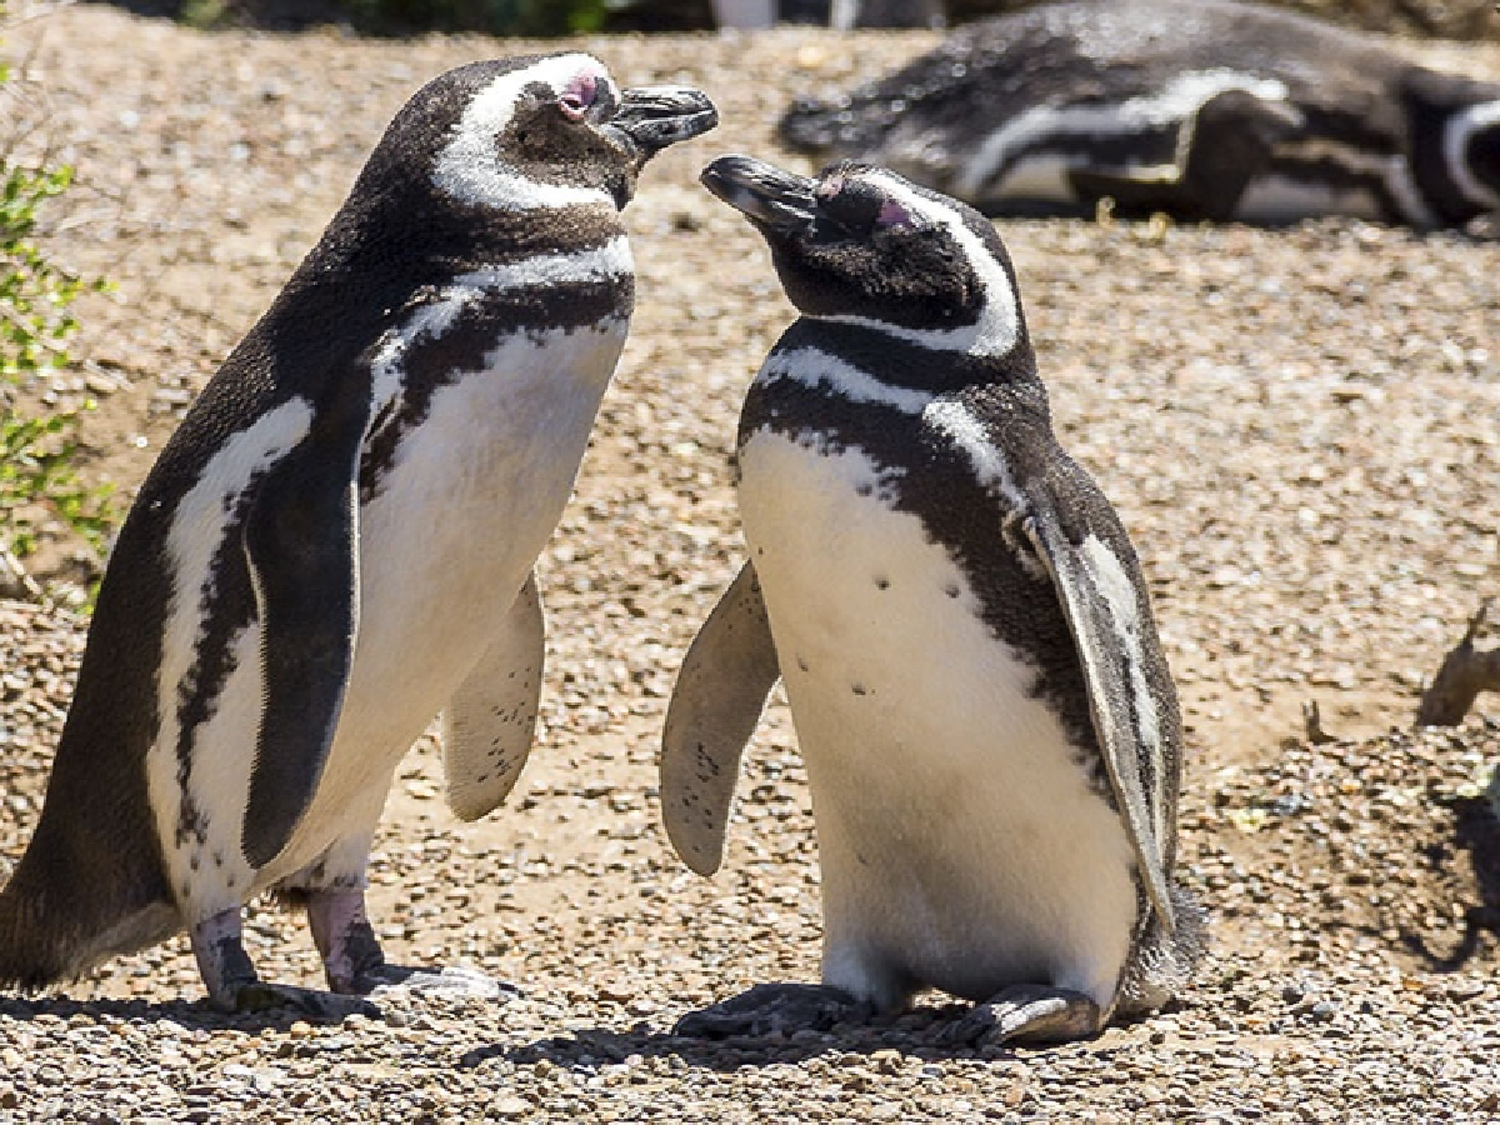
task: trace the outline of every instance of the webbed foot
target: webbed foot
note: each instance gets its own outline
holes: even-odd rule
[[[460,993],[482,999],[498,999],[514,989],[478,971],[464,968],[425,970],[389,964],[368,920],[362,888],[319,889],[308,893],[307,908],[310,927],[323,960],[329,987],[336,993],[363,995],[396,991]]]
[[[674,1028],[674,1035],[693,1038],[720,1039],[739,1036],[758,1037],[804,1030],[827,1031],[839,1023],[867,1021],[874,1013],[873,1006],[841,989],[825,985],[786,983],[769,983],[755,986],[742,994],[682,1017]]]
[[[240,1013],[258,1013],[282,1010],[297,1012],[322,1022],[339,1022],[356,1013],[372,1019],[381,1018],[380,1009],[373,1003],[361,996],[346,995],[255,980],[240,985],[235,993],[233,1011]]]
[[[235,906],[190,926],[190,940],[211,1004],[223,1011],[237,1013],[256,1013],[283,1010],[295,1011],[321,1021],[338,1022],[354,1013],[377,1018],[380,1010],[366,999],[261,981],[243,945],[241,911]]]
[[[1093,1037],[1101,1030],[1104,1015],[1095,1000],[1083,993],[1041,985],[1022,984],[1009,987],[987,1002],[977,1005],[947,1028],[942,1037],[947,1043],[992,1046],[1007,1043],[1052,1043]]]

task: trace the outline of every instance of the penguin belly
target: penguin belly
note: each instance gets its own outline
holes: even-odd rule
[[[904,470],[880,467],[855,446],[833,452],[762,429],[741,447],[740,504],[810,782],[822,867],[825,927],[823,981],[890,1009],[924,986],[982,1002],[1014,983],[1048,984],[1085,993],[1109,1009],[1128,958],[1139,909],[1131,848],[1121,819],[1090,781],[1089,750],[1073,745],[1054,711],[1036,694],[1038,668],[988,628],[964,573],[913,513],[894,508]],[[1052,599],[1050,584],[1035,584],[1024,595]],[[996,512],[996,551],[1003,549]]]
[[[491,371],[465,377],[434,395],[429,417],[403,440],[384,488],[361,512],[360,624],[349,688],[324,776],[307,816],[267,875],[271,880],[298,870],[347,832],[360,807],[382,806],[394,768],[494,640],[516,596],[555,527],[570,494],[599,403],[626,337],[623,319],[617,328],[513,337],[493,354]]]
[[[242,825],[253,762],[260,700],[259,627],[253,620],[233,639],[234,664],[182,766],[168,739],[160,739],[147,759],[153,799],[172,885],[193,916],[208,917],[314,864],[359,873],[395,767],[489,646],[567,501],[597,408],[626,336],[624,318],[591,328],[504,336],[487,355],[487,369],[461,375],[432,393],[426,418],[405,432],[358,517],[358,631],[352,667],[336,731],[316,793],[284,850],[262,869],[250,868],[241,849]],[[177,589],[200,588],[213,580],[207,571],[178,576]],[[177,807],[197,810],[192,832],[179,831]]]

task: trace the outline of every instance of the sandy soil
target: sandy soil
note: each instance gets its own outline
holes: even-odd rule
[[[943,997],[896,1021],[784,1041],[699,1047],[667,1035],[678,1014],[763,979],[816,977],[820,927],[813,828],[788,713],[777,701],[749,753],[726,871],[704,882],[680,867],[659,830],[654,765],[662,714],[681,653],[741,555],[727,460],[741,393],[790,314],[756,236],[695,184],[698,167],[722,151],[779,156],[770,128],[788,96],[845,84],[933,43],[931,35],[781,31],[750,37],[587,40],[626,82],[687,81],[710,91],[724,125],[653,164],[628,215],[640,271],[640,308],[571,507],[542,562],[550,660],[538,749],[510,805],[480,824],[459,825],[441,804],[439,760],[425,741],[402,768],[377,849],[372,900],[389,950],[406,961],[467,961],[520,988],[504,1006],[452,1000],[394,1004],[388,1019],[333,1026],[220,1017],[205,1009],[185,942],[117,962],[54,997],[0,1000],[0,1120],[851,1120],[1482,1120],[1500,1111],[1500,949],[1465,921],[1500,906],[1500,830],[1479,795],[1499,757],[1492,700],[1458,732],[1410,733],[1418,692],[1482,596],[1497,592],[1500,446],[1500,245],[1349,223],[1314,223],[1286,231],[1066,222],[1004,223],[1062,438],[1114,500],[1143,557],[1189,724],[1190,758],[1182,819],[1184,876],[1213,913],[1214,955],[1174,1009],[1091,1042],[1045,1051],[956,1052],[939,1044]],[[82,367],[33,390],[65,404],[91,397],[86,472],[130,492],[186,405],[314,240],[390,115],[423,80],[455,64],[528,46],[454,37],[405,42],[193,32],[86,4],[7,32],[3,48],[28,79],[5,92],[28,140],[79,169],[49,245],[76,267],[114,279],[117,291],[83,305]],[[86,623],[66,610],[0,603],[0,875],[33,825]],[[299,921],[264,905],[252,914],[253,953],[268,976],[313,985],[316,963]],[[1500,77],[1500,50],[1439,43],[1416,47],[1438,62]],[[44,574],[66,575],[72,543],[51,548]],[[1333,741],[1302,738],[1309,702]]]

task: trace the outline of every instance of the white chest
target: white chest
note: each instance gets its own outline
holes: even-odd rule
[[[604,329],[506,340],[491,354],[489,367],[434,393],[427,419],[402,441],[381,491],[360,511],[360,628],[343,712],[317,798],[279,866],[294,870],[341,832],[342,812],[366,789],[383,796],[391,770],[497,636],[502,620],[560,517],[576,477],[598,407],[625,336],[622,320]]]
[[[1032,694],[1037,670],[985,626],[963,573],[914,515],[893,510],[881,492],[896,483],[856,449],[828,456],[763,430],[741,449],[741,505],[747,539],[761,582],[801,746],[809,771],[822,860],[826,927],[824,980],[881,1000],[882,978],[907,977],[972,999],[988,998],[1009,982],[1047,980],[1110,1000],[1128,949],[1136,908],[1129,844],[1118,816],[1092,791],[1053,712]]]
[[[567,501],[600,400],[626,337],[624,316],[590,328],[502,336],[476,368],[433,389],[420,424],[407,428],[387,458],[379,488],[358,513],[358,631],[354,660],[339,722],[318,790],[288,845],[272,864],[258,872],[248,869],[239,844],[262,699],[259,626],[253,621],[230,639],[232,669],[208,706],[185,762],[179,754],[175,701],[192,686],[192,669],[207,630],[203,607],[213,604],[215,557],[225,531],[222,515],[262,469],[307,433],[311,407],[297,398],[233,438],[180,507],[169,546],[175,563],[174,588],[200,595],[180,597],[168,620],[159,686],[164,723],[146,765],[173,885],[188,890],[205,914],[242,900],[246,894],[303,868],[340,840],[348,840],[357,871],[396,764],[490,644]],[[200,810],[193,834],[178,831],[178,808]],[[403,390],[398,378],[377,385],[399,406]]]

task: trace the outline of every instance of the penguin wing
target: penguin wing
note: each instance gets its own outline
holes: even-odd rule
[[[659,770],[664,823],[674,848],[689,868],[701,875],[712,875],[723,861],[727,821],[741,757],[779,674],[779,665],[758,580],[752,564],[747,562],[709,615],[684,658],[667,712]]]
[[[357,464],[368,404],[364,396],[347,393],[322,407],[310,433],[268,469],[256,489],[244,523],[243,545],[253,587],[260,629],[262,710],[242,830],[242,851],[253,867],[261,868],[283,849],[313,798],[334,736],[353,659],[359,597],[357,566],[358,513]]]
[[[447,803],[461,820],[475,820],[496,808],[512,790],[528,758],[537,718],[545,652],[545,616],[533,572],[519,591],[498,636],[448,702],[443,718],[443,745]]]
[[[1166,873],[1166,855],[1171,842],[1174,795],[1167,790],[1175,781],[1179,721],[1168,681],[1165,699],[1160,686],[1166,671],[1135,558],[1117,521],[1086,517],[1079,528],[1079,503],[1059,500],[1020,516],[1019,526],[1050,574],[1066,616],[1084,673],[1092,719],[1116,805],[1122,814],[1144,884],[1157,914],[1169,932],[1176,926]],[[1080,505],[1085,513],[1101,509],[1112,516],[1103,497],[1095,492],[1094,503]]]

